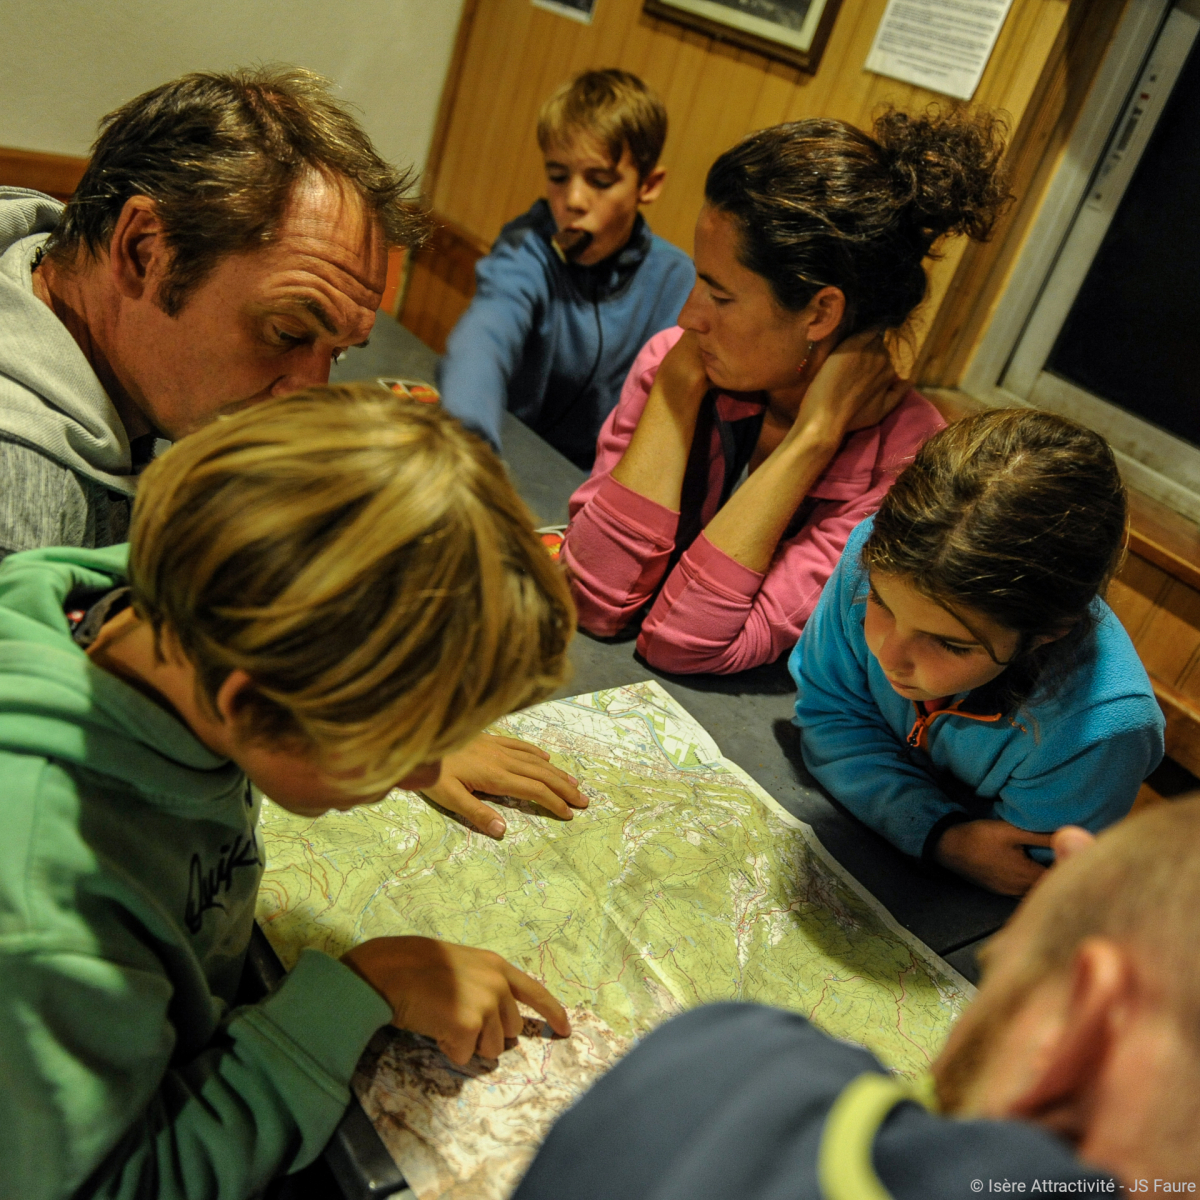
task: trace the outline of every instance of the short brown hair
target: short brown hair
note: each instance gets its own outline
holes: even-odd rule
[[[150,90],[103,117],[88,167],[48,244],[48,254],[67,270],[81,249],[94,258],[108,246],[123,206],[133,195],[145,195],[155,202],[173,258],[157,300],[167,314],[177,316],[190,294],[223,257],[250,250],[271,241],[296,184],[312,171],[350,184],[393,245],[419,243],[425,220],[406,199],[413,175],[384,162],[347,108],[331,97],[329,80],[302,68],[263,68],[225,73],[195,72]]]
[[[239,718],[251,738],[309,748],[326,768],[362,772],[348,792],[362,795],[391,785],[417,766],[456,750],[495,718],[546,697],[563,679],[575,615],[563,573],[545,551],[496,454],[443,412],[367,385],[314,387],[219,419],[183,440],[150,465],[141,479],[132,524],[129,574],[135,610],[162,636],[171,636],[196,669],[200,688],[211,704],[230,671],[244,669],[255,683]]]
[[[553,142],[561,142],[583,133],[595,137],[608,151],[614,164],[619,162],[627,146],[638,171],[639,179],[644,180],[659,160],[667,133],[668,121],[666,110],[658,96],[638,77],[618,69],[586,71],[561,87],[541,106],[537,126],[537,140],[544,153]]]
[[[1095,845],[1075,854],[1052,870],[1024,903],[1037,915],[1023,968],[1028,984],[1068,968],[1082,942],[1092,936],[1111,939],[1129,948],[1149,968],[1194,1048],[1200,1052],[1200,958],[1194,950],[1200,931],[1200,792],[1189,796],[1142,810],[1099,835]]]

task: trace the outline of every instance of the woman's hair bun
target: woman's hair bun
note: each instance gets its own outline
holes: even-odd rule
[[[986,241],[1011,198],[1006,173],[1001,167],[1008,127],[1001,116],[985,109],[971,110],[955,107],[945,111],[932,104],[923,114],[913,115],[888,108],[875,122],[874,133],[895,182],[901,217],[927,250],[943,235],[964,234],[975,240]]]
[[[847,305],[839,336],[848,337],[862,329],[899,329],[926,295],[927,281],[923,261],[941,236],[958,233],[985,240],[1010,197],[1002,165],[1006,125],[996,114],[955,107],[943,113],[935,108],[914,116],[888,109],[877,119],[874,137],[838,119],[808,119],[775,126],[750,134],[718,158],[706,177],[706,202],[737,221],[741,263],[767,280],[780,306],[799,313],[822,286],[841,289]]]

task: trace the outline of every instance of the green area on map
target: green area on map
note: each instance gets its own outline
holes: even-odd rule
[[[507,836],[498,843],[449,820],[414,794],[398,791],[378,805],[306,820],[265,804],[262,825],[269,858],[257,913],[284,964],[290,967],[303,946],[316,946],[335,955],[370,936],[415,933],[492,949],[540,979],[571,1009],[586,1010],[621,1040],[635,1038],[674,1013],[712,1000],[751,1000],[799,1011],[831,1034],[868,1047],[893,1069],[911,1077],[925,1070],[972,990],[964,980],[904,930],[828,856],[809,829],[776,804],[751,777],[722,756],[709,734],[657,684],[652,681],[544,704],[502,721],[500,730],[550,750],[554,763],[577,777],[592,803],[569,823],[510,809]]]

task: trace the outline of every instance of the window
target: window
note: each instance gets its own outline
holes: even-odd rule
[[[991,404],[1022,402],[1068,415],[1106,435],[1118,453],[1128,482],[1195,520],[1200,520],[1200,38],[1200,0],[1133,4],[1120,29],[991,328],[963,386]]]

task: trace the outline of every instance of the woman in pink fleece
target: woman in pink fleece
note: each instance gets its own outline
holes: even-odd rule
[[[637,649],[653,665],[667,671],[733,673],[775,659],[795,643],[854,526],[878,507],[891,482],[943,420],[929,402],[895,376],[884,335],[902,328],[926,291],[923,260],[940,237],[958,232],[985,239],[1008,196],[999,168],[1002,125],[987,113],[910,116],[892,111],[879,118],[873,138],[840,121],[810,119],[753,133],[718,159],[709,173],[694,242],[698,281],[674,328],[658,334],[643,348],[600,435],[593,474],[574,494],[562,557],[569,568],[581,626],[599,636],[615,636],[646,609]]]

